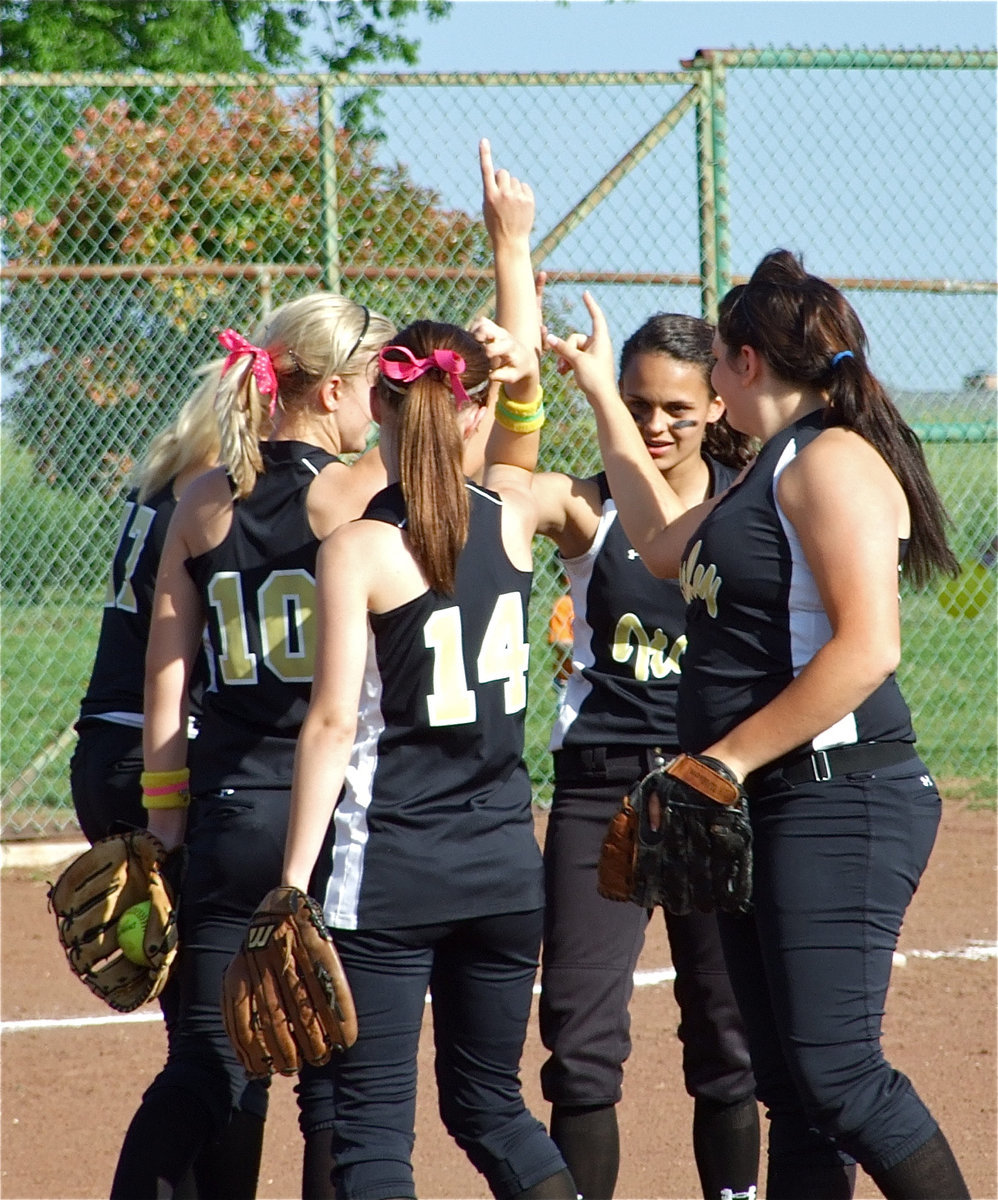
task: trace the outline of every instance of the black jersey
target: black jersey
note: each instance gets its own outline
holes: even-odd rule
[[[687,646],[680,686],[679,733],[683,749],[695,752],[704,749],[780,693],[831,637],[831,626],[795,531],[778,504],[776,489],[783,468],[825,428],[821,409],[778,433],[765,445],[744,480],[728,492],[707,517],[685,549],[679,583],[687,603]],[[812,739],[810,748],[818,750],[859,742],[884,740],[915,741],[909,712],[893,673],[858,708]]]
[[[335,841],[333,867],[325,898],[326,922],[339,929],[403,927],[533,909],[544,903],[541,860],[533,829],[530,781],[522,758],[528,660],[526,613],[532,574],[514,568],[503,549],[500,529],[502,500],[495,494],[469,482],[470,520],[468,540],[459,557],[453,597],[429,591],[386,613],[369,615],[368,653],[356,737],[342,797],[334,815]],[[400,486],[393,485],[375,497],[364,516],[402,527],[406,517]]]
[[[676,581],[656,578],[647,570],[623,531],[604,471],[593,477],[600,490],[601,514],[594,540],[583,555],[561,560],[570,583],[574,614],[573,666],[552,732],[550,749],[589,745],[660,745],[667,749],[678,749],[676,718],[678,682],[685,645],[685,604]],[[728,488],[738,470],[705,457],[711,473],[711,496]]]
[[[193,792],[239,786],[290,787],[296,741],[308,706],[315,661],[315,568],[319,541],[310,526],[305,507],[311,481],[336,457],[314,446],[294,441],[261,443],[264,469],[249,496],[234,503],[231,529],[221,545],[185,563],[204,601],[212,676],[204,696],[201,731],[189,754]]]
[[[92,674],[80,710],[80,718],[98,717],[118,723],[141,727],[144,695],[145,658],[156,578],[170,520],[177,503],[172,480],[142,503],[138,502],[138,488],[126,493],[124,510],[105,594],[104,608]]]

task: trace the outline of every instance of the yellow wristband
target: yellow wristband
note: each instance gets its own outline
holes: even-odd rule
[[[144,789],[150,789],[173,784],[185,784],[189,782],[190,773],[188,768],[184,767],[176,770],[159,772],[143,771],[140,777],[140,786]]]
[[[504,428],[516,434],[527,434],[535,432],[541,428],[545,422],[545,414],[543,405],[530,416],[522,416],[509,412],[504,402],[500,400],[496,405],[495,414],[495,421]]]
[[[190,771],[187,767],[173,771],[155,772],[143,771],[140,777],[140,784],[142,788],[142,806],[147,809],[171,809],[188,807],[191,799],[189,785]]]
[[[504,386],[500,385],[498,403],[504,407],[509,415],[513,417],[530,417],[536,414],[542,407],[544,393],[543,388],[539,384],[535,398],[531,401],[518,401],[510,399],[506,394]]]

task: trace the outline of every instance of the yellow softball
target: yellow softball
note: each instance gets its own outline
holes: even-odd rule
[[[150,901],[146,900],[138,903],[127,909],[119,919],[117,929],[119,946],[127,959],[139,966],[150,966],[144,947],[145,934],[151,908]]]

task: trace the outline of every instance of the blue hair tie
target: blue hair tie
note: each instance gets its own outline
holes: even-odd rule
[[[831,361],[830,366],[835,367],[839,362],[841,360],[845,358],[854,358],[854,353],[850,350],[844,350],[835,354]]]

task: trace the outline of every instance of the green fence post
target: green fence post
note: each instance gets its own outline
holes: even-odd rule
[[[341,288],[338,228],[337,196],[336,113],[333,85],[327,81],[318,85],[319,120],[318,124],[321,208],[322,216],[322,256],[323,280],[327,289],[333,292],[339,292]]]
[[[709,74],[711,79],[713,159],[715,260],[717,302],[725,295],[732,285],[731,264],[731,242],[729,217],[728,142],[726,80],[727,68],[722,60],[712,58],[709,65]]]
[[[696,116],[696,146],[698,197],[698,214],[701,292],[701,315],[712,323],[716,321],[718,298],[715,178],[714,173],[713,98],[712,92],[713,78],[706,69],[699,53],[689,64],[698,68]]]

